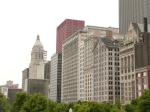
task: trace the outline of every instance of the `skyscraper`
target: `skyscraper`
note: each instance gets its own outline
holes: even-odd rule
[[[50,93],[49,98],[54,101],[60,102],[61,100],[61,78],[62,64],[62,57],[61,53],[55,53],[51,58],[51,67],[50,82]]]
[[[31,56],[31,60],[29,68],[29,79],[44,79],[44,51],[43,46],[40,40],[39,36],[37,36],[37,39],[32,49]]]
[[[23,87],[23,91],[24,91],[30,94],[35,93],[40,93],[46,96],[48,95],[48,88],[50,73],[49,74],[50,70],[50,66],[49,68],[50,63],[46,62],[46,51],[44,51],[44,49],[39,37],[38,35],[35,43],[32,49],[31,56],[31,61],[29,67],[30,68],[25,70],[27,71],[23,71],[23,85],[24,83]]]
[[[85,32],[81,30],[71,35],[68,39],[67,38],[63,44],[62,61],[62,74],[61,97],[61,101],[67,103],[76,102],[80,100],[84,100],[84,93],[83,95],[84,90],[83,86],[84,86],[83,80],[82,80],[84,76],[83,75],[83,55],[84,45],[83,47],[84,42],[84,38],[86,38],[86,32]]]
[[[94,94],[93,94],[95,89],[94,85],[93,78],[96,74],[93,73],[94,69],[93,50],[95,46],[95,45],[91,38],[94,37],[96,38],[100,36],[102,37],[106,37],[106,35],[109,35],[110,38],[112,38],[111,34],[115,34],[118,30],[115,28],[106,28],[94,26],[87,26],[80,30],[78,31],[69,37],[63,42],[62,53],[62,72],[61,99],[62,102],[76,102],[80,100],[81,101],[94,101]],[[99,78],[98,76],[97,80]],[[104,57],[106,56],[105,54]]]
[[[149,53],[150,49],[150,34],[147,29],[149,29],[147,24],[147,20],[145,17],[144,28],[145,28],[144,32],[141,32],[140,34],[140,38],[142,41],[137,42],[135,45],[135,69],[137,84],[136,82],[137,92],[137,96],[141,96],[143,93],[145,89],[150,89],[150,51]]]
[[[97,42],[94,42],[95,44],[93,52],[94,57],[93,68],[93,83],[94,97],[94,101],[103,102],[114,103],[114,104],[119,100],[120,96],[120,81],[119,76],[120,78],[119,71],[120,67],[119,66],[119,41],[115,40],[111,37],[107,37],[101,37],[93,39]]]
[[[76,32],[78,30],[84,27],[84,23],[86,22],[79,20],[77,20],[67,19],[63,21],[57,28],[57,38],[56,47],[56,51],[57,53],[61,53],[62,51],[62,44],[64,40],[72,34]]]
[[[123,34],[127,33],[129,25],[132,22],[139,23],[143,23],[143,18],[146,17],[148,18],[148,23],[150,23],[150,0],[119,0],[119,29],[120,33],[124,33]]]

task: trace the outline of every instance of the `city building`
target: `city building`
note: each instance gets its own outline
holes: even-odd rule
[[[63,21],[57,28],[57,33],[56,48],[56,52],[58,53],[62,53],[62,47],[63,41],[67,38],[72,34],[78,30],[83,28],[85,23],[84,22],[84,21],[79,20],[67,19]]]
[[[11,96],[10,98],[10,91],[17,91],[14,93],[16,94],[16,92],[17,92],[21,90],[22,89],[17,88],[20,86],[17,84],[13,84],[13,81],[9,80],[10,81],[7,81],[5,85],[1,85],[0,88],[0,92],[4,95],[5,95],[7,99],[8,97],[11,102],[15,97],[16,96],[14,94],[13,97],[14,95],[13,99]]]
[[[23,91],[24,91],[31,94],[36,93],[40,93],[46,96],[48,96],[48,88],[50,77],[50,62],[48,62],[46,61],[47,53],[44,49],[39,37],[39,35],[38,35],[35,43],[32,49],[31,55],[31,59],[30,63],[29,68],[25,69],[23,72]]]
[[[43,50],[43,46],[40,40],[39,35],[38,35],[35,43],[32,49],[31,55],[31,59],[29,67],[29,79],[44,79],[44,64],[46,60],[44,59],[45,53],[44,48]]]
[[[136,74],[137,86],[137,96],[141,96],[145,89],[150,89],[150,32],[149,34],[150,30],[149,28],[148,30],[147,20],[145,17],[144,27],[144,31],[140,33],[140,41],[138,41],[135,45],[135,70]]]
[[[48,89],[48,94],[47,92],[49,98],[50,92],[50,86],[49,88],[50,81],[51,67],[51,61],[47,61],[46,63],[45,61],[44,70],[44,79],[49,80]]]
[[[119,0],[119,29],[120,33],[126,34],[128,31],[129,26],[131,22],[134,23],[143,23],[143,17],[147,17],[150,24],[150,0]]]
[[[72,102],[83,101],[87,100],[88,101],[93,101],[94,99],[93,75],[93,70],[88,70],[93,62],[93,55],[89,53],[93,47],[93,43],[91,46],[89,44],[87,40],[87,38],[89,38],[95,36],[99,36],[101,35],[102,37],[108,35],[117,34],[118,30],[119,29],[113,28],[106,28],[94,26],[87,26],[80,30],[79,30],[66,39],[63,44],[62,51],[62,86],[61,90],[62,90],[61,94],[61,98],[62,102]],[[90,49],[89,46],[91,47]]]
[[[22,73],[22,88],[24,91],[25,87],[25,79],[28,79],[29,77],[29,68],[27,68],[23,70]]]
[[[49,89],[48,91],[49,80],[47,79],[26,79],[25,86],[25,90],[24,91],[30,94],[39,93],[43,95],[48,97],[48,93]]]
[[[83,52],[82,46],[84,45],[81,45],[85,43],[83,41],[85,37],[86,36],[82,36],[86,33],[85,32],[81,30],[79,31],[78,31],[66,39],[64,43],[63,43],[62,60],[62,76],[61,99],[62,102],[70,103],[73,102],[77,102],[78,100],[82,100],[79,96],[84,97],[84,93],[83,95],[81,94],[80,96],[80,92],[84,92],[83,88],[84,84],[85,83],[81,82],[80,81],[81,76],[83,78],[83,64],[80,65],[80,61],[83,61],[82,52]],[[80,59],[81,57],[82,59]],[[81,75],[80,74],[81,72]]]
[[[9,101],[9,102],[14,103],[14,102],[16,99],[16,94],[23,91],[22,90],[22,89],[17,88],[13,89],[10,89],[9,87],[7,97]]]
[[[94,84],[94,63],[95,65],[94,59],[94,55],[93,50],[95,46],[95,42],[97,42],[99,37],[103,37],[118,38],[116,39],[120,38],[118,34],[118,28],[108,27],[109,28],[105,27],[90,26],[86,26],[88,27],[85,27],[86,32],[87,32],[86,36],[87,36],[85,40],[84,41],[84,88],[85,94],[84,92],[85,97],[84,97],[86,101],[95,101],[93,100],[97,101],[99,99],[95,99],[94,96],[96,97],[94,93],[94,86],[97,86],[95,85]]]
[[[49,84],[50,88],[50,93],[49,98],[54,101],[61,102],[61,80],[62,66],[62,55],[61,53],[58,53],[54,54],[51,58],[51,69],[50,82],[50,86]]]
[[[47,61],[46,63],[45,61],[44,68],[44,79],[46,79],[50,80],[51,67],[51,61]]]
[[[65,19],[57,28],[57,33],[56,48],[56,55],[55,55],[51,58],[54,60],[54,64],[51,65],[53,66],[57,64],[56,68],[52,67],[51,67],[53,72],[52,75],[51,84],[49,86],[52,90],[50,94],[50,98],[59,102],[60,102],[61,98],[61,83],[59,83],[61,80],[61,76],[62,72],[61,74],[62,59],[59,59],[63,57],[61,55],[62,51],[62,45],[65,39],[66,39],[74,33],[79,30],[83,28],[85,23],[85,22],[81,20]],[[54,82],[54,78],[59,79],[55,81]],[[54,91],[54,86],[55,88],[57,85],[57,89],[56,87],[55,90]],[[55,77],[54,74],[57,74]],[[55,84],[58,83],[58,85]],[[58,70],[60,71],[57,71]],[[55,94],[56,93],[58,94]]]
[[[140,39],[140,37],[139,36],[141,31],[143,31],[143,26],[142,24],[132,23],[131,23],[129,27],[128,32],[125,36],[120,46],[120,68],[121,66],[120,73],[120,97],[121,103],[126,104],[135,99],[137,95],[136,90],[136,84],[135,67],[136,63],[135,58],[136,58],[135,53],[136,52],[135,47],[135,43],[137,43]]]
[[[93,85],[94,101],[101,102],[103,102],[114,103],[114,104],[120,100],[120,78],[119,69],[120,71],[119,62],[119,41],[115,40],[111,37],[107,36],[109,37],[100,37],[95,38],[95,43],[93,51],[94,58],[93,69],[93,77],[92,75]]]

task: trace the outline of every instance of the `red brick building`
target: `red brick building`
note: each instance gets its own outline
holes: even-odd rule
[[[63,21],[57,28],[57,34],[56,47],[56,51],[57,53],[61,53],[62,51],[62,44],[65,39],[74,33],[78,30],[84,27],[85,22],[80,20],[77,20],[67,19]]]

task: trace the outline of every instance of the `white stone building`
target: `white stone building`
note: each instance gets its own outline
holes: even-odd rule
[[[94,96],[93,71],[94,69],[92,68],[94,60],[94,56],[92,52],[92,51],[94,47],[94,43],[90,41],[89,42],[90,38],[95,37],[100,37],[98,36],[104,37],[107,35],[111,36],[111,35],[115,34],[114,35],[118,33],[118,29],[116,28],[108,28],[92,26],[87,26],[81,30],[78,31],[72,35],[67,39],[65,41],[63,45],[62,60],[62,91],[61,96],[62,102],[76,102],[80,100],[83,101],[87,100],[90,101],[94,100]]]
[[[94,101],[101,102],[116,103],[120,98],[120,85],[119,62],[119,42],[111,37],[100,37],[97,39],[96,40],[93,52],[94,54],[94,62],[93,67],[94,69],[93,74],[93,81]]]
[[[39,36],[37,36],[37,39],[32,49],[31,55],[31,59],[29,67],[29,79],[44,79],[44,67],[45,57],[44,59],[45,55],[45,52],[43,48],[43,46],[40,40]]]
[[[32,49],[31,55],[31,59],[29,67],[29,71],[28,73],[24,72],[23,71],[23,76],[25,75],[27,76],[23,77],[24,90],[22,90],[30,94],[35,93],[40,93],[46,96],[48,96],[48,92],[49,76],[47,76],[51,74],[46,72],[50,72],[50,70],[44,70],[46,69],[50,69],[50,67],[48,67],[50,63],[51,62],[46,62],[47,52],[45,51],[44,50],[43,46],[40,40],[39,36],[38,35],[35,43]]]
[[[65,41],[63,45],[62,60],[62,82],[61,91],[62,89],[61,97],[61,101],[64,102],[77,102],[79,100],[84,100],[84,84],[83,67],[83,61],[84,41],[85,35],[86,33],[84,31],[80,30],[72,35],[68,38]]]
[[[131,23],[128,29],[128,31],[123,40],[122,39],[122,43],[119,49],[120,49],[120,81],[120,92],[121,92],[120,96],[120,100],[122,104],[127,104],[129,103],[137,97],[137,83],[136,79],[135,62],[135,44],[140,41],[142,41],[142,39],[140,35],[143,31],[144,29],[143,24]],[[150,25],[148,25],[148,30],[150,33]]]

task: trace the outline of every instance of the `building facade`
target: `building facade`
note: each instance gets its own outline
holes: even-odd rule
[[[85,36],[84,37],[85,32],[83,31],[78,31],[72,35],[67,39],[65,41],[63,45],[62,60],[62,91],[61,96],[62,102],[77,102],[79,100],[83,100],[84,98],[84,93],[83,95],[84,89],[84,82],[79,79],[83,80],[83,47],[84,41],[83,43]]]
[[[23,70],[22,73],[22,90],[26,89],[25,88],[25,80],[29,78],[29,68],[27,68]]]
[[[85,96],[87,101],[105,102],[112,103],[117,103],[115,102],[119,101],[120,93],[120,85],[119,62],[119,50],[118,41],[115,41],[112,36],[114,35],[105,35],[105,37],[101,37],[93,36],[90,37],[85,40],[85,55],[84,66],[85,86]],[[106,32],[108,30],[103,30],[103,32]]]
[[[56,52],[58,53],[62,53],[62,47],[63,41],[67,38],[72,34],[76,32],[78,30],[83,28],[84,26],[84,21],[78,20],[67,19],[63,21],[57,28],[57,33],[56,48]]]
[[[116,34],[118,30],[114,28],[105,28],[93,26],[87,26],[80,30],[78,31],[69,37],[65,40],[63,45],[62,60],[62,102],[76,102],[80,100],[81,101],[93,101],[94,99],[94,80],[93,75],[94,77],[93,70],[95,69],[91,68],[94,66],[92,65],[94,62],[94,56],[92,51],[94,47],[93,41],[88,41],[94,36],[99,36],[101,35],[102,37],[108,35]]]
[[[8,100],[12,103],[14,103],[14,102],[16,99],[16,95],[18,92],[22,92],[22,89],[16,88],[18,89],[8,89],[8,93],[7,96]]]
[[[139,41],[140,28],[139,28],[137,23],[131,23],[129,27],[128,32],[125,36],[120,47],[120,69],[121,67],[120,72],[120,94],[121,92],[120,97],[121,103],[126,104],[135,99],[137,95],[136,94],[136,84],[135,67],[135,43]]]
[[[9,92],[10,89],[19,90],[18,86],[19,88],[19,85],[17,84],[13,84],[13,81],[9,80],[10,81],[7,81],[5,85],[1,85],[0,87],[0,91],[4,96],[5,94],[6,98],[8,98]]]
[[[50,88],[50,93],[49,98],[54,101],[61,102],[61,80],[62,66],[62,55],[61,53],[58,53],[54,54],[51,58],[51,69],[50,82],[50,86],[49,84]]]
[[[46,79],[50,80],[51,67],[51,61],[47,61],[46,63],[45,61],[44,68],[44,79]]]
[[[147,28],[143,31],[145,32],[141,32],[140,37],[140,41],[135,44],[135,70],[136,74],[137,86],[137,96],[141,96],[145,89],[150,89],[150,51],[149,53],[150,49],[150,34],[147,29],[148,29],[147,21],[144,25],[144,28]]]
[[[44,49],[39,37],[39,35],[38,35],[35,43],[32,49],[31,55],[31,59],[29,67],[29,69],[25,69],[23,72],[23,82],[22,82],[24,86],[23,88],[23,92],[24,91],[30,94],[37,93],[44,94],[42,95],[48,96],[48,88],[50,75],[49,71],[50,73],[50,61],[49,63],[46,61],[47,53]]]
[[[149,24],[150,22],[150,1],[148,0],[119,0],[119,29],[120,33],[126,34],[128,31],[129,26],[131,22],[139,23],[143,23],[143,18],[146,17],[148,18]]]
[[[117,28],[113,28],[109,27],[108,28],[104,27],[90,26],[88,26],[83,29],[87,31],[86,37],[87,36],[85,40],[84,41],[84,83],[85,99],[87,101],[100,101],[97,97],[95,93],[94,92],[96,91],[95,86],[96,88],[94,77],[95,76],[94,71],[95,62],[94,61],[94,53],[93,51],[95,47],[95,43],[98,41],[99,37],[107,37],[107,36],[111,38],[113,38],[114,35],[116,37],[114,38],[119,38],[118,34],[118,30]]]
[[[39,37],[38,35],[35,43],[32,49],[31,55],[31,59],[29,67],[29,79],[44,79],[44,61],[45,63],[44,56],[45,54],[42,43],[41,42]]]

